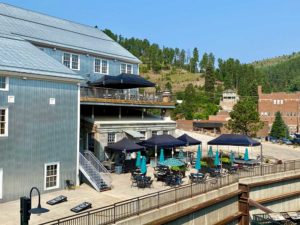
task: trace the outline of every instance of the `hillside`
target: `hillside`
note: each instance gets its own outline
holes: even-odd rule
[[[185,70],[181,69],[175,69],[171,70],[161,70],[159,73],[155,73],[150,71],[145,73],[141,73],[141,76],[155,83],[159,86],[161,90],[164,90],[168,82],[171,84],[173,93],[176,93],[185,89],[187,85],[191,83],[197,86],[203,86],[204,84],[204,78],[202,74],[198,73],[191,73]]]
[[[300,91],[300,53],[294,53],[294,54],[277,57],[272,59],[266,60],[261,61],[254,64],[257,70],[262,74],[264,78],[263,85],[264,91],[268,92],[273,91],[287,91],[291,92],[296,91]]]

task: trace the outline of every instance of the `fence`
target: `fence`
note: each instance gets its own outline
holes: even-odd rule
[[[288,171],[300,169],[300,160],[295,160],[291,161],[288,161],[282,164],[275,164],[252,167],[246,170],[241,170],[238,174],[221,177],[217,179],[211,179],[204,183],[194,184],[189,184],[149,194],[135,198],[130,199],[104,207],[77,214],[75,215],[66,217],[40,224],[41,225],[79,225],[83,224],[88,225],[102,225],[116,223],[116,222],[142,213],[148,211],[186,199],[232,184],[238,182],[239,178],[240,178],[271,174]]]

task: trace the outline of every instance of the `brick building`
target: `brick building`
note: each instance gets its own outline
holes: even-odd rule
[[[259,98],[258,105],[258,110],[260,117],[262,121],[267,121],[270,129],[275,119],[275,115],[278,110],[280,112],[284,121],[289,128],[290,133],[299,132],[299,114],[300,92],[291,93],[281,92],[275,92],[267,94],[263,93],[261,86],[258,86],[258,94]]]

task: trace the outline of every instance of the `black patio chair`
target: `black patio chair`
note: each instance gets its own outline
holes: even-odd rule
[[[74,182],[71,180],[67,180],[65,181],[66,185],[66,188],[69,190],[75,190],[76,187]]]

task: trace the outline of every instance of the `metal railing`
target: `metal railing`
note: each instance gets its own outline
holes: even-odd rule
[[[209,192],[231,184],[237,183],[240,178],[250,177],[271,174],[300,169],[300,160],[295,160],[293,161],[289,161],[282,164],[277,164],[258,166],[253,167],[246,170],[241,170],[236,174],[223,176],[217,179],[210,179],[206,182],[197,184],[188,184],[153,193],[119,202],[108,206],[92,210],[67,217],[40,224],[41,225],[75,225],[79,224],[94,225],[100,225],[111,224],[129,217],[141,214],[141,213],[155,209],[158,209],[163,206],[175,203],[179,201],[194,197],[195,196]]]
[[[148,93],[140,94],[138,90],[116,89],[107,88],[87,87],[81,87],[81,97],[84,98],[96,98],[111,99],[128,100],[143,101],[158,102],[162,102],[163,100],[162,93],[156,94],[152,93]]]
[[[108,187],[111,187],[112,180],[110,172],[109,172],[94,154],[90,151],[86,150],[84,153],[85,158],[94,166],[99,173],[101,177]]]

